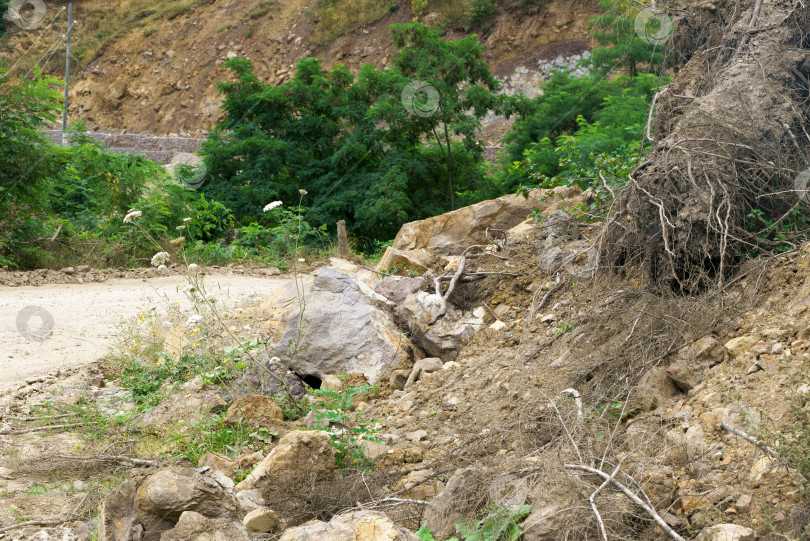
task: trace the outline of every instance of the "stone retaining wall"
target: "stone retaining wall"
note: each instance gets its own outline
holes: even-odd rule
[[[124,153],[125,152],[145,154],[150,159],[158,163],[166,163],[171,161],[175,154],[182,153],[196,153],[200,151],[203,139],[180,137],[161,137],[139,134],[111,134],[91,132],[87,132],[83,134],[105,145],[110,152]],[[61,130],[49,130],[49,138],[56,143],[60,143],[62,136]]]

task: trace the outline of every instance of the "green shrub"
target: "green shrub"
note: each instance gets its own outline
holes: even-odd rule
[[[476,27],[481,27],[490,19],[499,13],[498,9],[495,5],[492,0],[472,0],[470,4],[470,12],[469,16],[470,24]]]
[[[610,81],[593,76],[576,79],[566,73],[557,72],[544,87],[544,94],[536,99],[534,112],[517,121],[506,139],[507,149],[498,183],[503,189],[513,190],[519,186],[548,188],[563,185],[575,185],[584,189],[602,186],[598,176],[601,171],[612,189],[620,187],[627,179],[627,175],[643,156],[646,150],[641,145],[649,111],[649,104],[655,92],[669,80],[646,74],[635,77],[620,76]]]
[[[368,385],[356,387],[351,387],[342,392],[326,389],[317,389],[313,393],[322,398],[322,402],[311,409],[316,412],[314,428],[329,433],[335,452],[336,465],[341,469],[356,468],[363,470],[370,470],[374,463],[363,452],[366,442],[380,442],[374,437],[378,430],[372,421],[362,419],[359,411],[352,411],[355,399],[358,395],[375,390],[376,386]]]
[[[496,541],[517,541],[523,532],[519,525],[532,511],[532,505],[523,505],[513,509],[506,508],[493,504],[490,508],[483,512],[480,518],[463,517],[456,525],[456,530],[461,538],[454,537],[446,541]],[[416,533],[420,541],[436,541],[431,531],[426,526],[422,526]]]

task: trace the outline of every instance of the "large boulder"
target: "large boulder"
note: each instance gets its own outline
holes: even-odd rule
[[[98,510],[99,541],[131,541],[134,537],[146,541],[159,541],[163,533],[173,528],[184,513],[190,511],[207,518],[221,519],[225,522],[237,521],[238,505],[234,497],[218,483],[209,477],[204,476],[191,468],[173,467],[153,472],[138,472],[105,497]]]
[[[676,352],[675,359],[667,369],[667,374],[679,390],[686,392],[698,385],[703,379],[710,368],[715,365],[725,361],[729,358],[729,352],[717,339],[711,336],[705,336],[693,343],[682,348]]]
[[[460,311],[448,302],[446,314],[440,319],[432,324],[441,308],[441,299],[437,294],[420,291],[407,296],[400,308],[400,312],[408,322],[413,332],[412,341],[424,350],[428,355],[447,361],[455,359],[464,344],[476,333],[485,327],[484,318],[487,312],[482,306],[472,311]]]
[[[194,511],[208,517],[222,517],[236,514],[238,506],[234,498],[222,489],[221,485],[214,480],[204,476],[189,468],[174,468],[159,471],[148,478],[138,488],[135,499],[136,507],[142,511],[176,521],[184,511]]]
[[[756,535],[754,531],[749,528],[733,524],[726,523],[713,526],[703,529],[695,539],[695,541],[756,541]]]
[[[361,373],[372,383],[376,383],[387,367],[396,365],[400,357],[406,356],[401,346],[406,343],[394,321],[392,312],[393,304],[364,283],[335,268],[323,267],[293,284],[275,291],[263,301],[261,308],[269,315],[268,323],[274,333],[273,344],[266,353],[281,360],[281,364],[300,375],[322,378],[328,374]]]
[[[285,435],[261,463],[242,481],[235,488],[235,492],[267,487],[287,477],[316,479],[320,477],[325,477],[335,470],[334,449],[331,444],[331,438],[326,432],[301,430],[291,432]]]
[[[176,526],[161,535],[160,541],[249,541],[248,530],[240,523],[224,518],[210,518],[193,511],[184,511],[180,517]]]
[[[426,507],[423,516],[422,524],[431,530],[437,539],[445,539],[455,534],[455,525],[465,514],[475,510],[480,499],[476,495],[487,494],[488,488],[485,475],[480,470],[473,468],[465,468],[457,470],[449,480],[444,490],[434,497]]]
[[[404,224],[378,265],[378,270],[404,265],[413,266],[418,270],[435,265],[435,257],[458,255],[470,245],[491,242],[494,234],[505,232],[521,223],[537,208],[546,216],[563,208],[568,208],[582,202],[582,193],[579,188],[566,186],[547,190],[532,190],[528,198],[509,195],[468,206],[434,217]]]
[[[418,541],[417,536],[395,523],[382,512],[363,510],[334,516],[328,523],[316,520],[311,521],[299,526],[286,530],[278,541]]]

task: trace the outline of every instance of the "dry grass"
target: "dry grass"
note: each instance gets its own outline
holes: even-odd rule
[[[314,26],[314,33],[313,37],[316,42],[328,41],[343,34],[350,32],[364,25],[375,22],[396,9],[396,0],[385,1],[373,0],[329,0],[321,2],[317,12],[317,21]]]

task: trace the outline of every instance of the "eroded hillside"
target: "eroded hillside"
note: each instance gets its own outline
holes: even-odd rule
[[[356,69],[364,62],[383,67],[390,63],[393,50],[388,40],[389,25],[413,19],[411,3],[403,0],[389,4],[351,0],[338,1],[319,8],[319,2],[267,0],[176,0],[165,2],[129,0],[112,4],[103,0],[80,0],[74,3],[73,69],[70,119],[84,120],[91,126],[156,134],[188,133],[194,136],[211,129],[220,116],[216,84],[227,79],[230,73],[219,64],[235,55],[253,61],[256,75],[265,81],[280,83],[291,78],[295,62],[309,55],[324,59],[327,67],[339,62]],[[536,70],[538,60],[575,55],[590,47],[588,18],[598,9],[596,0],[558,0],[536,3],[515,1],[497,2],[499,12],[476,29],[467,22],[467,2],[430,2],[419,21],[442,28],[451,40],[472,32],[480,35],[494,73],[504,80],[516,74],[515,69]],[[67,26],[64,12],[48,27],[62,4],[49,1],[40,28],[25,30],[12,25],[12,31],[2,38],[2,58],[13,64],[31,47],[16,67],[26,71],[44,54],[46,74],[64,75],[64,44],[59,38]],[[540,80],[532,80],[530,86],[536,87]]]

